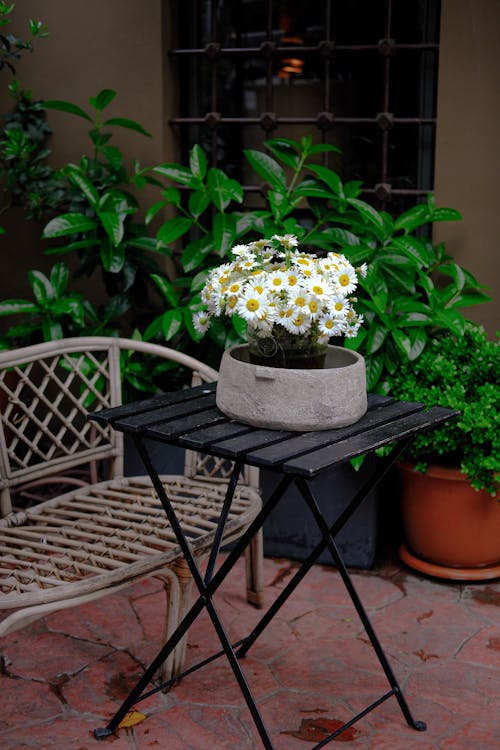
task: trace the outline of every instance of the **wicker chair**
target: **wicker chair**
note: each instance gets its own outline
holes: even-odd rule
[[[167,603],[164,638],[169,638],[190,603],[192,580],[172,531],[148,477],[123,477],[123,435],[86,419],[89,412],[121,404],[120,358],[133,351],[178,363],[191,370],[194,384],[216,380],[217,372],[197,360],[166,347],[120,338],[81,337],[36,345],[0,353],[0,608],[8,613],[0,623],[0,637],[54,611],[96,599],[150,576],[163,580]],[[200,560],[209,553],[216,528],[216,519],[225,494],[225,478],[230,469],[224,462],[214,463],[197,454],[186,452],[184,474],[161,476],[182,522],[189,530],[190,541]],[[238,537],[255,517],[261,505],[256,469],[247,468],[245,479],[234,498],[223,541],[228,542]],[[247,597],[254,604],[260,607],[262,592],[262,539],[260,535],[247,550]],[[161,679],[168,679],[182,670],[187,638],[183,638],[162,668]],[[35,502],[42,483],[58,490],[54,498]],[[95,466],[110,466],[109,479],[97,481]],[[86,465],[92,466],[90,479],[81,479],[76,472]],[[27,507],[15,507],[21,487]]]

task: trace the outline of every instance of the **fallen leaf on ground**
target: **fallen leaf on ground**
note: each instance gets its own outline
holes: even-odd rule
[[[142,722],[147,718],[146,715],[136,710],[131,710],[133,711],[128,712],[122,721],[119,723],[118,728],[125,728],[134,726]]]

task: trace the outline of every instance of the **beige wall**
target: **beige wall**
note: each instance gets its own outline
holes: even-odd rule
[[[119,93],[106,111],[106,117],[121,116],[137,120],[153,135],[152,139],[118,128],[112,142],[121,148],[131,161],[137,158],[143,166],[157,164],[174,158],[172,136],[166,121],[165,107],[172,107],[171,101],[174,94],[171,87],[165,92],[164,78],[168,73],[168,59],[163,48],[165,31],[169,33],[168,3],[157,0],[44,0],[17,0],[11,31],[25,37],[28,18],[40,19],[49,26],[50,37],[37,41],[34,53],[23,58],[17,66],[17,73],[22,87],[32,89],[34,98],[70,100],[87,110],[89,98],[105,88],[115,89]],[[36,241],[39,229],[28,223],[19,224],[19,216],[2,217],[2,223],[9,231],[0,241],[3,262],[10,270],[10,274],[0,276],[0,298],[17,296],[24,292],[26,270],[30,268],[48,269],[54,260],[41,257],[39,245],[30,256],[25,250]],[[89,152],[88,123],[80,118],[58,112],[49,112],[48,121],[54,132],[50,145],[53,152],[52,165],[59,167]],[[0,73],[0,113],[10,108],[9,98],[6,92],[8,75]]]
[[[435,192],[438,203],[458,209],[463,215],[463,222],[437,225],[434,236],[437,241],[445,241],[448,252],[491,289],[492,302],[472,308],[467,311],[471,318],[483,324],[492,336],[500,327],[500,150],[499,146],[500,98],[499,92],[500,70],[500,0],[442,0],[441,40],[439,73]]]

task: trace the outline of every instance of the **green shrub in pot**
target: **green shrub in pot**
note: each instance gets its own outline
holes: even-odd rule
[[[390,377],[390,394],[399,399],[422,402],[428,406],[441,406],[460,410],[459,417],[432,431],[419,435],[407,449],[404,457],[413,462],[416,468],[424,472],[431,463],[459,468],[476,490],[483,489],[500,500],[500,340],[493,341],[488,339],[483,328],[467,322],[462,336],[453,335],[434,337],[417,361],[401,365]]]

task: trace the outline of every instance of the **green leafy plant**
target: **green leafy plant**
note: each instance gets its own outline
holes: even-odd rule
[[[46,144],[51,132],[45,118],[45,113],[42,101],[34,101],[30,91],[19,89],[18,81],[14,80],[8,88],[15,101],[14,110],[4,118],[5,125],[0,142],[0,174],[4,179],[4,199],[0,210],[2,214],[13,206],[22,206],[26,212],[26,218],[39,220],[45,215],[59,209],[68,196],[62,179],[48,163],[48,158],[51,153]]]
[[[417,361],[401,365],[390,377],[390,391],[396,398],[421,402],[429,406],[440,406],[460,410],[459,417],[432,431],[417,436],[405,453],[406,458],[416,463],[416,468],[424,472],[430,462],[459,467],[476,489],[485,489],[500,500],[500,340],[489,341],[482,327],[467,323],[462,334],[434,337]]]
[[[59,174],[66,184],[69,200],[65,211],[49,221],[43,232],[43,239],[56,240],[57,244],[46,251],[50,254],[77,254],[79,261],[75,276],[90,275],[100,270],[108,296],[115,299],[117,319],[129,311],[137,312],[148,306],[148,287],[152,285],[150,275],[160,270],[150,253],[169,254],[147,235],[144,222],[137,220],[140,205],[130,189],[134,183],[141,185],[152,179],[144,175],[136,163],[132,174],[128,174],[123,153],[109,142],[113,134],[108,129],[115,127],[125,128],[147,136],[147,131],[136,121],[121,117],[103,118],[103,113],[116,96],[116,91],[105,89],[88,101],[93,110],[92,115],[80,107],[69,102],[57,100],[44,101],[44,108],[60,111],[82,118],[90,124],[89,136],[93,146],[93,156],[82,156],[78,164],[70,164],[61,169]]]
[[[157,234],[158,244],[169,249],[180,267],[176,279],[155,279],[168,310],[159,316],[146,334],[152,336],[162,332],[167,340],[180,340],[187,335],[197,342],[200,338],[188,320],[200,307],[200,292],[211,268],[230,259],[230,247],[258,236],[270,238],[275,234],[295,234],[302,245],[321,251],[337,251],[346,255],[354,266],[367,265],[366,278],[360,280],[357,308],[367,321],[357,336],[346,344],[366,356],[368,389],[388,393],[389,379],[401,363],[417,360],[430,340],[440,332],[463,333],[465,320],[460,308],[490,299],[473,275],[454,262],[442,245],[434,245],[422,232],[425,227],[439,221],[453,221],[461,218],[457,210],[436,207],[433,197],[396,217],[377,210],[360,198],[362,185],[357,181],[343,182],[336,172],[317,161],[338,148],[313,142],[305,136],[300,142],[289,139],[275,139],[265,142],[267,152],[246,149],[245,155],[250,165],[267,186],[264,208],[244,211],[238,207],[243,201],[242,186],[219,169],[208,169],[205,155],[198,145],[191,150],[188,166],[170,163],[153,168],[154,174],[175,184],[165,187],[158,202],[148,211],[147,223],[165,206],[174,206],[178,214],[162,225]],[[211,327],[208,335],[221,348],[239,339],[241,331],[237,323],[228,331],[221,325]]]
[[[27,273],[34,299],[11,299],[0,302],[0,316],[14,316],[20,321],[9,328],[2,342],[3,349],[32,343],[34,339],[39,340],[40,331],[44,340],[49,341],[73,335],[83,335],[101,324],[96,309],[81,294],[66,291],[70,272],[64,263],[60,262],[54,265],[48,278],[42,271],[32,270]]]

